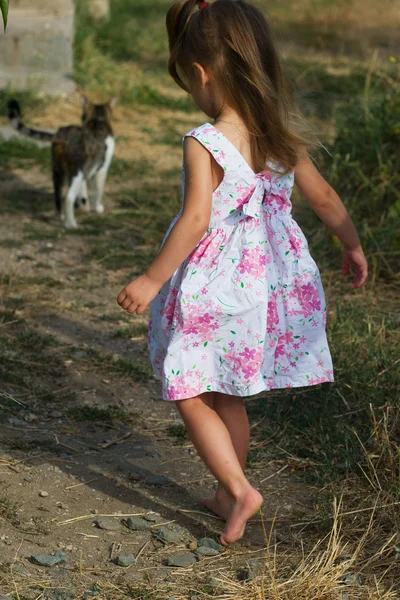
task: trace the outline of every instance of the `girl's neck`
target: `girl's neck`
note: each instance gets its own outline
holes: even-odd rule
[[[215,125],[218,125],[220,123],[225,123],[230,125],[236,128],[244,128],[245,124],[238,114],[232,107],[226,106],[218,114],[215,119]]]

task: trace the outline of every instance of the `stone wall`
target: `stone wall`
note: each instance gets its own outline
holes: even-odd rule
[[[7,30],[5,34],[0,33],[0,88],[9,87],[13,89],[21,89],[32,88],[43,93],[60,94],[72,91],[74,87],[72,80],[73,58],[74,0],[11,0],[9,13]]]

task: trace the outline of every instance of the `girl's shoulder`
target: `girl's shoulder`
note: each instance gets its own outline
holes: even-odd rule
[[[215,135],[216,131],[214,127],[209,123],[205,123],[201,125],[196,127],[185,134],[184,138],[189,137],[208,137],[214,135]]]

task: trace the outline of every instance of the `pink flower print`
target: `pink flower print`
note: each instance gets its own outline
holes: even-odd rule
[[[195,348],[199,347],[199,342],[194,342],[193,345],[193,347],[197,347]]]
[[[290,362],[290,364],[292,367],[296,367],[296,362]]]
[[[293,357],[293,354],[290,352],[289,351],[286,355],[289,360]]]
[[[238,325],[242,325],[244,322],[242,318],[240,318],[236,320],[236,322]]]
[[[279,357],[280,356],[285,356],[284,347],[281,343],[281,345],[277,345],[276,349],[275,350],[275,358]]]
[[[300,346],[300,344],[296,343],[295,344],[294,342],[293,347],[296,351]]]
[[[282,369],[284,373],[288,373],[289,372],[289,368],[288,366],[284,366],[286,367],[282,367],[284,368]]]
[[[323,367],[323,362],[322,361],[318,361],[317,366],[319,367]]]
[[[303,343],[307,341],[307,339],[304,335],[300,338],[299,342],[300,340],[300,343]]]
[[[202,373],[198,370],[195,371],[195,376],[198,378],[200,378],[202,374],[200,374]]]
[[[259,297],[262,295],[261,291],[259,290],[256,291],[256,296]]]
[[[293,341],[293,333],[291,332],[286,332],[280,339],[281,343],[287,344],[287,345],[292,343]]]
[[[304,355],[304,352],[300,352],[299,355],[301,357],[305,356]]]
[[[314,321],[312,323],[313,328],[314,327],[318,327],[318,322]]]
[[[201,293],[204,295],[208,294],[207,293],[207,288],[203,287],[205,288],[202,288]]]
[[[267,330],[268,333],[272,333],[274,329],[274,326],[279,324],[279,319],[277,309],[277,303],[276,301],[277,297],[277,293],[273,292],[270,299],[268,303]]]
[[[287,383],[286,386],[286,388],[292,388],[293,386],[293,384],[289,383]]]
[[[234,348],[235,345],[234,342],[230,342],[229,345],[230,348]]]
[[[247,365],[242,367],[242,371],[244,375],[246,380],[250,379],[252,377],[256,374],[257,371],[251,365]]]
[[[250,335],[248,336],[252,335],[252,330],[250,329],[247,330],[247,335]]]
[[[326,370],[327,375],[329,376],[333,375],[333,370],[329,369],[330,370]]]
[[[250,350],[248,347],[246,347],[243,352],[240,353],[240,355],[249,360],[254,361],[255,357],[256,351],[255,349]]]
[[[203,361],[207,359],[207,355],[205,354],[204,353],[201,357],[201,361],[202,359]]]

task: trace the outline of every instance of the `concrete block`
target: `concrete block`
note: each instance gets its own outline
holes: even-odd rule
[[[67,93],[75,88],[72,80],[73,58],[74,12],[74,5],[73,0],[58,0],[52,2],[48,0],[13,0],[10,7],[9,20],[6,34],[0,36],[0,87],[10,86],[15,89],[33,88],[44,93],[57,94]]]

